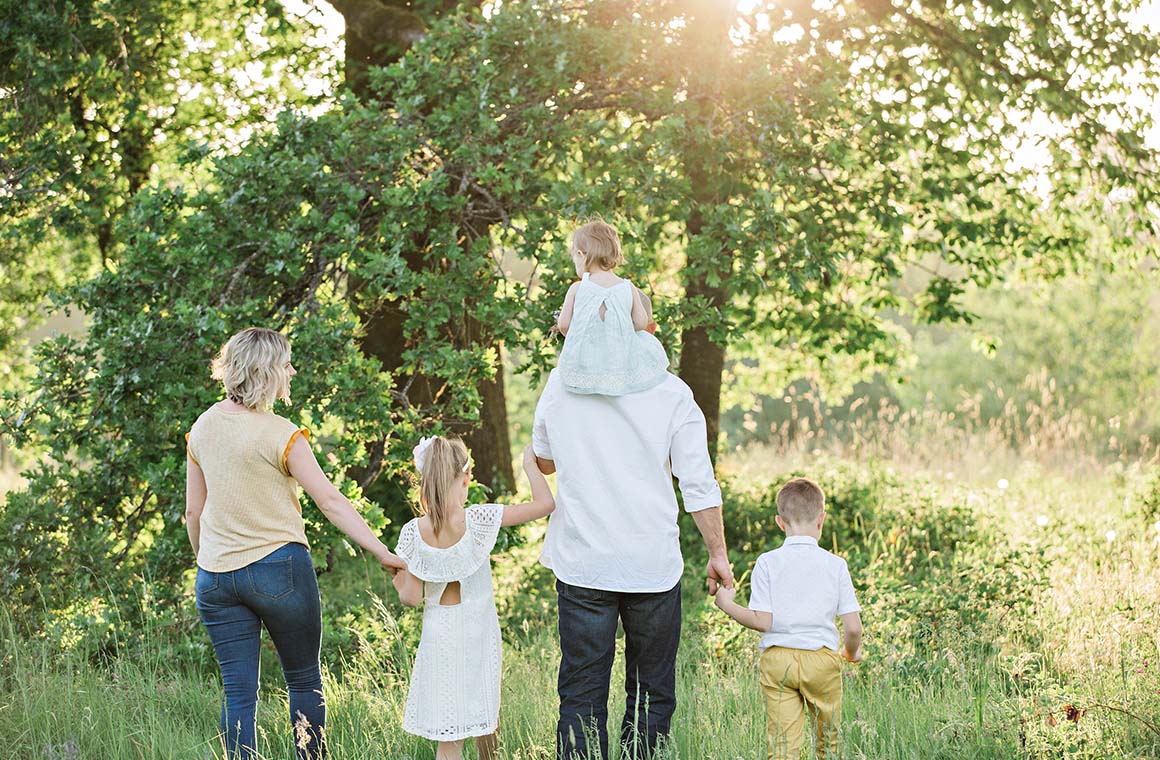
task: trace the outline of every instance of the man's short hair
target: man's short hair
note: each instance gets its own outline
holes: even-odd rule
[[[811,480],[804,478],[795,478],[784,485],[778,492],[776,498],[777,512],[788,525],[806,525],[816,521],[825,509],[825,497],[821,488]]]

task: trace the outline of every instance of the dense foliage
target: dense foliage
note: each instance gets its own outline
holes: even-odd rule
[[[236,145],[281,110],[318,102],[317,85],[333,78],[334,64],[330,51],[311,43],[317,25],[309,16],[299,17],[279,4],[245,0],[117,0],[113,2],[34,0],[7,4],[0,11],[0,281],[0,387],[10,386],[3,375],[18,372],[24,362],[28,326],[43,317],[46,293],[91,276],[95,267],[113,265],[123,244],[117,225],[133,197],[155,177],[190,179],[194,165],[177,166],[183,154]]]
[[[554,361],[546,330],[572,268],[562,245],[572,220],[597,211],[618,222],[630,251],[627,273],[655,293],[662,338],[708,414],[714,445],[723,377],[741,394],[777,387],[805,372],[844,387],[897,355],[890,308],[930,321],[963,317],[963,289],[1001,276],[1012,258],[1050,274],[1082,254],[1094,227],[1075,220],[1112,207],[1119,226],[1100,239],[1125,246],[1154,225],[1153,154],[1139,139],[1150,115],[1127,102],[1126,71],[1147,95],[1157,41],[1081,4],[1047,17],[1028,7],[893,8],[880,4],[751,8],[737,17],[699,2],[563,5],[548,2],[446,12],[394,64],[371,71],[362,102],[342,99],[322,114],[286,113],[234,151],[173,150],[171,182],[146,183],[150,173],[77,171],[57,196],[25,192],[37,184],[8,173],[12,239],[43,243],[52,206],[63,214],[52,232],[75,245],[85,224],[117,242],[99,275],[59,295],[58,305],[84,311],[91,325],[84,339],[60,338],[38,347],[38,375],[5,403],[2,432],[40,458],[0,515],[0,528],[17,537],[3,546],[1,588],[29,611],[46,595],[52,608],[132,592],[118,579],[157,578],[175,603],[188,557],[182,530],[182,433],[215,394],[204,364],[229,333],[254,323],[287,330],[302,368],[290,414],[316,429],[328,469],[380,528],[406,514],[409,446],[420,430],[469,430],[488,412],[507,414],[502,393],[483,406],[480,388],[498,376],[502,349],[518,347],[533,375]],[[52,128],[57,79],[27,85],[41,125],[30,131],[9,112],[4,135],[29,172],[38,154],[91,158],[106,167],[129,167],[120,139]],[[123,80],[116,34],[95,21],[84,28],[106,43],[90,66],[108,72],[77,91],[128,119],[150,109],[179,121],[187,111],[138,102]],[[1051,140],[1050,189],[1040,194],[1037,169],[1013,164],[1013,148],[1027,136],[1017,117],[1037,114],[1066,128]],[[16,15],[27,42],[8,58],[15,75],[53,48]],[[388,316],[402,335],[390,363],[365,343]],[[908,294],[894,286],[910,265],[934,269],[924,287]],[[320,565],[340,539],[311,517]],[[158,5],[158,29],[178,31],[181,8]],[[229,5],[223,35],[252,9]],[[175,77],[161,65],[156,92],[170,93]],[[216,124],[210,97],[195,118]],[[160,132],[143,158],[160,162]],[[222,67],[246,52],[233,46]],[[526,281],[510,272],[531,265]],[[286,32],[276,12],[267,23]]]

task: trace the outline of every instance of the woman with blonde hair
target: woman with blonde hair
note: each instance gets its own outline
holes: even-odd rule
[[[388,549],[322,471],[308,443],[309,431],[270,411],[277,400],[289,402],[290,384],[296,372],[291,362],[291,345],[285,336],[270,329],[250,328],[231,337],[213,362],[213,377],[222,382],[226,397],[201,414],[187,435],[186,519],[188,535],[197,558],[196,603],[221,667],[225,696],[220,719],[226,758],[246,760],[256,757],[256,715],[261,627],[265,626],[278,653],[287,685],[294,741],[299,760],[314,760],[325,756],[325,712],[319,659],[322,624],[317,580],[309,552],[297,489],[301,485],[331,522],[393,572],[406,565]]]

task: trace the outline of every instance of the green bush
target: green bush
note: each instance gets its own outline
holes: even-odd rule
[[[816,480],[827,493],[827,514],[819,545],[847,559],[863,612],[870,667],[937,668],[949,666],[940,652],[964,649],[994,656],[1006,635],[1031,635],[1017,623],[1024,619],[1046,579],[1044,558],[1041,550],[1007,547],[1003,531],[976,505],[969,504],[966,490],[918,478],[902,480],[880,464],[860,466],[834,461],[809,471],[793,471],[770,483],[730,481],[723,483],[726,533],[736,576],[745,581],[757,556],[780,546],[785,538],[774,522],[777,488],[791,477],[806,476]],[[682,530],[689,574],[702,574],[706,554],[694,526]],[[728,648],[745,639],[729,628],[711,645]]]

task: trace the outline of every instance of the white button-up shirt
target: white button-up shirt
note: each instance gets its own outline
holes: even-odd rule
[[[683,568],[677,523],[678,505],[671,481],[677,476],[686,511],[693,512],[722,505],[707,447],[705,419],[687,385],[671,373],[655,388],[622,396],[581,395],[568,392],[553,369],[536,408],[533,435],[533,453],[556,464],[557,480],[556,509],[550,518],[540,561],[566,584],[609,591],[645,593],[668,591],[679,581]]]
[[[846,561],[818,546],[817,540],[809,536],[788,536],[781,548],[763,554],[757,559],[751,578],[750,610],[771,613],[773,627],[762,636],[759,646],[761,650],[774,646],[811,650],[827,647],[839,652],[839,639],[835,621],[837,616],[860,611]]]

